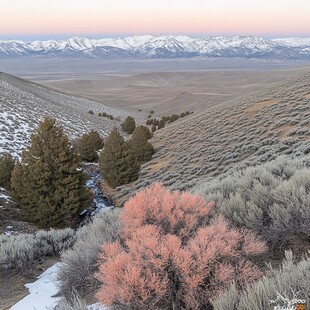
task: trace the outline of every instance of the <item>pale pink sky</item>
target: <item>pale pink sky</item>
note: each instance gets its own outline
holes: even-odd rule
[[[156,34],[180,34],[215,35],[248,34],[268,36],[310,36],[310,0],[190,0],[60,0],[0,0],[0,38],[11,38],[25,37],[32,38],[61,36],[65,37],[69,35],[108,36],[151,33]]]

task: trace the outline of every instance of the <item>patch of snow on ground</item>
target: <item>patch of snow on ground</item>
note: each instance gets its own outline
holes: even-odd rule
[[[91,305],[89,305],[88,308],[87,306],[88,310],[109,310],[109,308],[103,306],[98,303],[95,304]]]
[[[56,294],[58,290],[56,278],[58,269],[61,263],[57,263],[49,268],[38,277],[38,280],[32,283],[24,284],[28,288],[30,294],[26,296],[11,308],[10,310],[46,310],[50,307],[55,307],[60,298],[58,297],[51,297]]]
[[[38,280],[32,283],[24,284],[29,290],[29,295],[26,296],[13,306],[9,310],[42,310],[53,309],[57,304],[61,297],[52,297],[58,292],[58,288],[57,273],[61,263],[57,263],[50,267],[38,277]],[[109,310],[108,308],[97,303],[86,307],[90,310]]]
[[[11,201],[10,197],[7,195],[0,193],[0,199],[6,200],[7,201]]]

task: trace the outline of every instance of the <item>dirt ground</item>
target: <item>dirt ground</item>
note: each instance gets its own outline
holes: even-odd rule
[[[32,275],[23,275],[15,272],[9,271],[0,271],[0,310],[9,310],[11,307],[28,294],[28,289],[24,285],[27,283],[34,282],[39,275],[43,273],[46,269],[50,267],[59,261],[59,257],[52,257],[46,259],[40,264],[34,270]]]
[[[271,60],[245,59],[211,59],[206,58],[188,59],[158,59],[114,60],[57,58],[53,59],[27,58],[27,62],[23,58],[19,59],[8,59],[0,62],[0,71],[19,76],[60,91],[96,100],[109,106],[129,112],[136,118],[145,118],[151,110],[155,111],[155,117],[177,113],[188,110],[196,112],[204,111],[212,106],[268,86],[273,83],[282,82],[301,73],[309,71],[310,63]]]

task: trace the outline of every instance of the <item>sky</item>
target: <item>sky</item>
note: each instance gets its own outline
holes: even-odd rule
[[[58,39],[74,36],[86,36],[91,38],[124,36],[135,34],[182,34],[194,36],[213,35],[261,35],[265,37],[310,37],[310,0],[108,0],[0,0],[0,39],[21,39],[28,40],[53,38]]]

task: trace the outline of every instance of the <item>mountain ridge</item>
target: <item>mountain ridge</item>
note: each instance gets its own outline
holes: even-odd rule
[[[135,35],[125,37],[98,39],[92,39],[84,37],[74,37],[64,40],[38,40],[29,42],[25,42],[20,40],[0,40],[0,58],[10,57],[31,56],[47,56],[60,57],[64,56],[79,57],[104,58],[123,58],[127,57],[146,58],[169,58],[216,57],[226,57],[230,58],[234,57],[253,58],[282,59],[294,59],[299,60],[310,59],[310,38],[285,38],[267,39],[260,36],[241,36],[219,37],[208,36],[197,38],[192,38],[188,36],[174,35]]]

